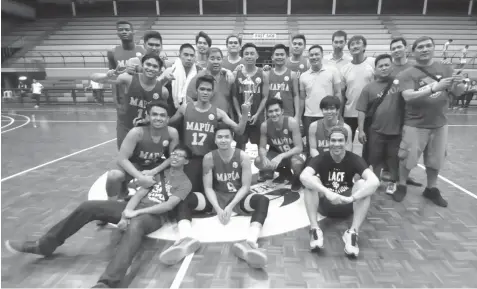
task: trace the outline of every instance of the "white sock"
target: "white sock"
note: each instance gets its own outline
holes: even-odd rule
[[[246,242],[256,248],[258,247],[257,242],[258,238],[262,228],[260,224],[260,226],[254,225],[252,224],[249,229],[248,236],[246,240]]]
[[[178,224],[179,240],[181,240],[187,237],[191,237],[192,233],[191,221],[187,220],[182,220],[178,222]]]

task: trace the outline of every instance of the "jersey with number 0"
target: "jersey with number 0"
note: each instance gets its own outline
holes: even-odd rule
[[[267,120],[267,141],[270,147],[270,150],[280,153],[286,152],[290,150],[294,147],[292,132],[289,128],[289,121],[290,117],[284,115],[283,122],[283,126],[280,128],[270,119]]]
[[[156,166],[162,163],[163,159],[164,153],[168,151],[171,139],[167,125],[159,130],[159,135],[154,137],[156,141],[154,141],[151,135],[151,130],[149,126],[148,126],[138,128],[142,129],[143,135],[141,140],[137,143],[132,155],[129,160],[140,167],[145,167]]]
[[[192,152],[194,156],[204,156],[216,147],[214,139],[214,130],[218,123],[217,116],[217,107],[212,105],[210,109],[205,112],[198,112],[193,102],[189,102],[186,107],[183,125],[184,142]]]
[[[124,114],[118,115],[118,124],[127,128],[130,129],[134,127],[133,121],[137,118],[145,118],[146,114],[146,108],[147,104],[154,100],[162,99],[162,86],[158,81],[155,87],[151,90],[147,91],[143,88],[139,80],[139,74],[134,74],[132,80],[132,81],[127,92],[125,92]]]

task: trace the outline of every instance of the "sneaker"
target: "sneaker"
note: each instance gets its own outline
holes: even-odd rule
[[[443,207],[447,207],[448,206],[448,202],[442,197],[440,192],[439,189],[434,187],[435,188],[425,188],[423,195],[424,197],[429,199],[434,203],[439,206]]]
[[[259,171],[259,175],[257,181],[258,182],[265,182],[266,180],[273,179],[273,172],[261,171]]]
[[[359,252],[358,241],[358,235],[355,230],[351,231],[352,230],[348,230],[343,234],[342,238],[345,244],[345,246],[344,250],[346,255],[353,257],[358,257]]]
[[[21,253],[27,253],[40,255],[45,256],[47,256],[51,254],[46,254],[40,251],[39,241],[32,241],[20,242],[7,240],[5,243],[6,248],[11,252],[14,253],[20,252]]]
[[[183,239],[178,243],[173,245],[161,253],[159,258],[161,262],[167,265],[175,265],[187,256],[197,251],[200,247],[200,243],[198,240],[188,237]]]
[[[407,185],[413,185],[411,186],[421,187],[422,185],[422,183],[417,182],[417,181],[410,177],[409,176],[406,182]]]
[[[265,267],[268,262],[268,259],[264,249],[254,248],[247,242],[240,242],[234,244],[232,248],[232,252],[239,258],[245,261],[251,267],[257,269],[261,269]]]
[[[396,183],[392,182],[389,182],[386,188],[386,193],[392,195],[396,190]]]
[[[309,234],[310,232],[310,247],[312,251],[315,250],[323,249],[324,246],[323,241],[323,233],[321,229],[319,228],[312,228],[314,229],[310,229]]]
[[[297,177],[292,181],[291,186],[291,191],[294,192],[299,192],[302,187],[301,181],[300,181],[299,177]]]
[[[402,201],[405,197],[407,193],[407,187],[403,185],[398,184],[396,188],[396,189],[392,195],[392,198],[397,202],[402,202]]]

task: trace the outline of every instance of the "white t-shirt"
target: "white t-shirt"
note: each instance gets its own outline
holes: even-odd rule
[[[32,88],[32,93],[35,94],[41,94],[41,92],[43,88],[43,86],[38,82],[34,83],[33,82],[31,86]]]
[[[346,101],[344,113],[344,117],[358,117],[358,112],[356,109],[356,104],[361,94],[362,89],[369,83],[374,80],[375,58],[371,57],[367,57],[366,60],[361,63],[356,65],[352,63],[349,63],[343,66],[341,70],[342,83],[346,88]]]

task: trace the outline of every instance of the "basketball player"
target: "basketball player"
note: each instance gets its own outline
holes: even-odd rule
[[[299,122],[298,114],[299,96],[297,73],[292,71],[286,67],[286,62],[288,54],[285,45],[281,44],[276,44],[272,50],[272,60],[274,64],[274,68],[269,71],[269,82],[270,86],[269,91],[269,98],[273,97],[281,99],[283,102],[284,115],[294,117]]]
[[[291,45],[292,47],[291,52],[291,56],[287,60],[286,65],[288,69],[297,73],[297,77],[298,79],[303,72],[307,71],[310,67],[307,57],[303,55],[304,51],[306,47],[306,40],[305,35],[301,34],[297,34],[292,37]]]
[[[240,104],[247,102],[248,98],[251,98],[251,107],[249,115],[243,115],[244,119],[248,117],[248,123],[244,133],[242,135],[238,134],[235,137],[237,148],[244,149],[246,144],[249,140],[253,144],[259,145],[260,131],[260,126],[264,119],[264,112],[265,104],[267,100],[269,92],[269,83],[268,74],[264,73],[263,70],[256,66],[256,62],[259,56],[256,45],[252,43],[246,43],[242,48],[242,54],[245,65],[242,69],[236,72],[235,84],[236,88],[233,95],[233,100],[235,111],[240,119],[242,119],[242,113],[240,109]]]
[[[144,55],[146,51],[143,47],[134,43],[134,27],[130,22],[126,21],[117,21],[116,26],[117,34],[121,41],[121,45],[116,46],[111,49],[107,51],[107,57],[109,64],[109,70],[115,70],[119,67],[118,72],[126,69],[128,60],[137,56],[138,52],[139,54]],[[119,99],[120,96],[117,93],[118,87],[114,85],[112,87],[113,102],[117,105],[118,115],[118,119],[122,113],[123,115],[123,109],[122,104]]]
[[[291,176],[291,191],[296,192],[300,189],[301,185],[299,178],[300,174],[303,169],[305,161],[301,155],[303,148],[299,126],[294,117],[284,116],[283,101],[276,98],[270,98],[266,104],[266,108],[268,119],[261,124],[260,142],[258,156],[255,160],[255,166],[261,171],[279,171],[279,177],[273,181],[277,183],[282,183]],[[294,171],[292,176],[290,169]],[[267,152],[267,145],[269,145],[269,149]]]
[[[197,101],[182,104],[169,122],[172,125],[182,119],[183,123],[181,132],[183,141],[192,152],[192,156],[188,166],[186,166],[185,171],[192,183],[194,192],[203,192],[203,187],[202,178],[200,173],[202,169],[202,160],[205,154],[215,149],[214,140],[214,129],[220,121],[231,127],[237,134],[242,134],[246,126],[247,118],[245,117],[241,118],[239,124],[235,123],[224,111],[211,104],[211,98],[213,94],[215,83],[215,79],[209,75],[205,75],[198,78],[196,82],[197,97]],[[250,104],[247,102],[242,105],[242,111],[247,115],[250,110]]]
[[[206,54],[208,50],[211,46],[212,44],[212,40],[209,36],[209,35],[202,31],[201,31],[196,35],[195,42],[196,40],[197,54],[196,65],[202,68],[203,69],[207,68],[207,56]]]
[[[235,71],[236,67],[241,64],[243,64],[242,58],[240,55],[241,47],[242,43],[242,39],[236,35],[232,34],[233,35],[229,35],[226,39],[227,55],[228,56],[223,59],[222,63],[222,67],[231,71]]]
[[[160,56],[163,61],[164,65],[162,70],[172,65],[170,63],[166,63],[166,59],[165,55],[161,55],[162,47],[162,37],[160,33],[156,31],[147,31],[143,37],[144,44],[146,48],[146,54],[154,53]],[[137,73],[142,72],[141,61],[143,55],[139,55],[135,57],[130,59],[129,59],[126,72],[130,74],[134,74]]]
[[[124,198],[128,192],[127,185],[132,179],[136,179],[136,184],[144,188],[148,188],[154,184],[154,176],[164,168],[168,166],[170,161],[166,164],[160,167],[158,166],[163,162],[165,154],[168,155],[179,144],[179,136],[176,129],[168,126],[168,106],[163,100],[162,102],[151,102],[148,106],[148,113],[149,123],[147,126],[135,127],[129,131],[120,148],[118,160],[119,169],[109,170],[106,185],[106,190],[109,198],[113,197],[118,193],[118,199]]]
[[[153,100],[163,100],[167,101],[168,94],[167,90],[163,90],[163,82],[156,80],[164,64],[157,54],[146,54],[141,60],[143,69],[143,73],[132,75],[115,70],[110,70],[106,73],[95,73],[91,76],[91,80],[100,83],[110,83],[119,87],[118,94],[122,100],[123,114],[118,114],[117,127],[117,144],[118,150],[121,146],[122,142],[131,128],[138,122],[142,121],[145,117],[145,109],[147,104]]]
[[[251,164],[249,157],[244,151],[232,148],[233,134],[232,129],[224,124],[219,124],[215,130],[215,144],[219,148],[206,154],[203,161],[203,178],[205,195],[194,193],[190,194],[186,201],[188,206],[178,212],[180,222],[191,222],[192,211],[201,213],[215,211],[220,222],[224,225],[228,224],[233,214],[244,215],[251,215],[251,221],[248,233],[245,241],[234,244],[232,248],[235,255],[244,260],[253,268],[263,268],[267,263],[267,257],[263,249],[258,249],[257,241],[268,213],[269,199],[263,195],[257,194],[250,194],[250,188],[252,179]],[[162,253],[160,257],[161,261],[167,264],[175,264],[191,253],[196,251],[199,247],[199,241],[182,240]]]
[[[336,126],[330,129],[330,150],[311,159],[310,164],[302,171],[301,180],[305,188],[305,202],[310,224],[310,246],[312,250],[323,248],[323,233],[317,223],[317,213],[332,218],[346,218],[353,214],[352,226],[342,236],[345,246],[344,250],[346,255],[357,257],[359,253],[358,240],[359,229],[366,217],[370,206],[371,196],[379,186],[379,180],[363,159],[357,155],[345,149],[349,136],[347,130],[341,126]],[[353,178],[357,174],[363,178],[353,183]]]
[[[329,137],[331,128],[335,126],[343,126],[350,136],[352,135],[350,127],[343,120],[340,114],[341,108],[341,100],[336,96],[325,96],[320,103],[320,108],[323,114],[324,118],[311,123],[309,128],[310,144],[310,156],[313,157],[324,154],[324,153],[329,151]],[[352,151],[352,143],[350,138],[348,138],[345,145],[345,149],[348,151]]]
[[[75,210],[36,241],[17,242],[7,240],[5,244],[7,249],[13,252],[29,253],[44,256],[49,256],[70,237],[91,221],[98,220],[116,224],[124,232],[121,236],[117,247],[105,271],[93,288],[115,288],[120,286],[136,254],[141,247],[144,237],[162,227],[168,220],[168,215],[190,192],[191,185],[182,168],[188,163],[189,151],[184,147],[176,147],[171,154],[172,159],[171,168],[158,175],[152,188],[138,191],[128,203],[116,201],[92,200],[83,202]]]

